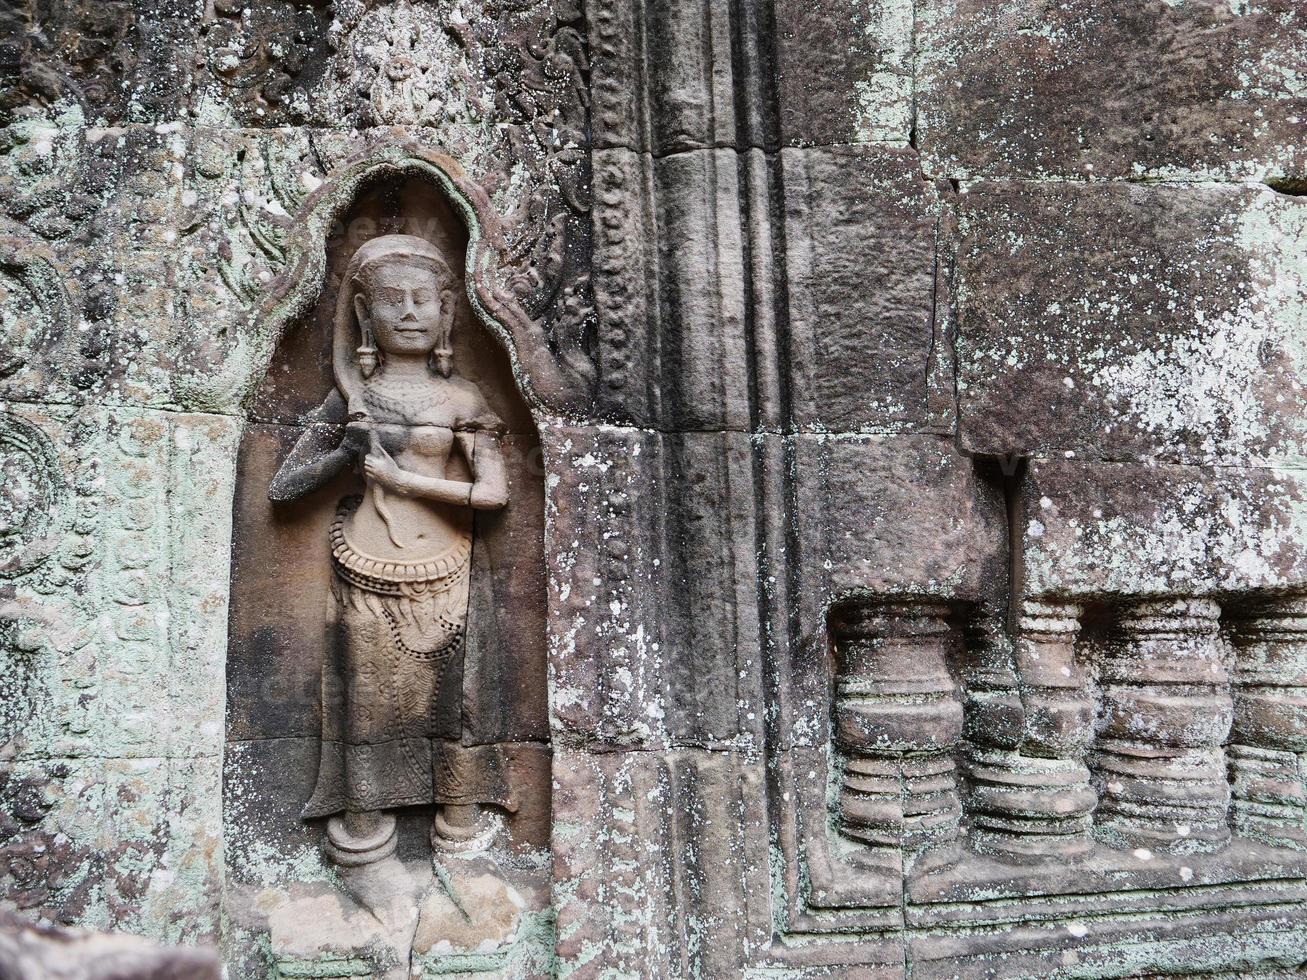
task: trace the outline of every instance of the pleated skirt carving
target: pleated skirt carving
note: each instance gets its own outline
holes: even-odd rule
[[[470,536],[434,559],[400,564],[380,561],[358,553],[345,539],[343,523],[352,509],[343,506],[332,529],[334,615],[322,677],[322,743],[316,788],[302,815],[306,820],[347,810],[368,811],[427,804],[496,803],[511,809],[497,746],[461,746],[463,656],[468,607],[472,542]]]

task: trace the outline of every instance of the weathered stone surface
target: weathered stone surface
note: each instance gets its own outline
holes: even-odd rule
[[[1166,465],[1098,464],[1053,460],[1032,462],[1022,493],[1019,578],[1023,594],[1034,597],[1054,594],[1079,597],[1171,595],[1204,596],[1230,595],[1237,604],[1240,594],[1301,588],[1307,580],[1307,528],[1304,524],[1304,473],[1297,469],[1209,468]]]
[[[72,112],[88,120],[113,124],[127,122],[160,122],[176,118],[191,96],[193,80],[188,56],[198,41],[200,23],[195,5],[181,0],[155,4],[138,0],[112,0],[108,3],[13,4],[6,12],[6,70],[0,78],[0,122],[7,123],[16,117]]]
[[[907,150],[849,147],[832,149],[784,150],[779,158],[784,190],[789,345],[781,359],[787,370],[793,422],[799,428],[837,432],[913,430],[947,425],[952,408],[952,368],[943,317],[936,321],[936,240],[942,215],[940,196],[919,170],[917,155]]]
[[[161,948],[135,936],[99,934],[83,931],[37,926],[12,913],[0,912],[0,969],[14,980],[111,980],[128,977],[144,980],[217,980],[221,974],[220,963],[214,952],[179,948]]]
[[[1302,9],[1295,4],[1271,0],[1229,5],[1222,0],[1078,2],[1063,4],[1034,0],[999,6],[976,0],[931,0],[918,6],[918,137],[928,172],[943,177],[1205,178],[1301,178],[1303,174],[1302,117],[1307,106],[1298,79],[1307,61]]]
[[[844,0],[822,3],[783,0],[775,5],[776,74],[779,93],[781,137],[786,145],[822,145],[856,143],[907,143],[913,126],[913,47],[914,5],[904,0],[875,0],[869,4]]]
[[[1040,976],[1052,962],[1078,972],[1128,976],[1158,969],[1184,971],[1196,961],[1207,963],[1230,976],[1275,975],[1278,970],[1293,969],[1301,962],[1304,934],[1300,916],[1270,907],[1194,916],[1153,915],[1124,922],[1085,921],[1075,912],[1035,924],[1007,923],[978,942],[972,934],[945,934],[923,931],[914,935],[909,950],[914,976],[979,978],[999,973],[1009,976]]]
[[[13,580],[7,597],[11,630],[24,623],[16,645],[5,645],[17,678],[39,667],[32,679],[49,688],[25,692],[38,720],[5,733],[11,737],[21,734],[32,753],[72,756],[110,751],[125,755],[216,755],[218,731],[207,724],[221,710],[221,644],[225,626],[225,590],[215,569],[227,563],[229,516],[208,502],[231,491],[231,472],[224,460],[234,444],[235,424],[221,417],[12,406],[7,425],[33,424],[49,448],[51,469],[37,468],[38,478],[56,486],[48,535],[27,547],[45,555]],[[167,718],[153,718],[151,701],[159,688],[177,699]]]
[[[737,753],[688,750],[673,753],[629,752],[593,753],[560,749],[555,770],[554,903],[558,918],[558,960],[560,972],[577,977],[599,976],[608,968],[640,975],[731,975],[750,953],[765,948],[772,927],[767,912],[766,846],[758,791],[763,777],[761,765]]]
[[[796,521],[803,544],[799,555],[800,581],[808,593],[803,598],[805,632],[823,629],[827,608],[837,599],[860,596],[925,595],[972,604],[1002,597],[1006,586],[1002,494],[978,475],[969,459],[957,453],[950,440],[928,436],[797,436],[790,443],[796,480]]]
[[[555,734],[622,746],[725,745],[757,739],[761,727],[754,514],[742,491],[753,483],[751,438],[742,433],[692,433],[676,436],[614,427],[558,428],[543,431],[546,471],[559,474],[547,508],[546,552],[550,555],[552,722]],[[655,604],[665,611],[656,621],[649,614]]]
[[[527,899],[503,878],[494,863],[478,857],[445,861],[442,867],[446,877],[425,898],[420,908],[413,949],[418,957],[453,953],[491,954],[511,945],[523,925],[523,914],[527,908]]]
[[[226,618],[225,584],[230,522],[227,510],[209,505],[230,492],[235,423],[221,417],[11,405],[5,430],[26,432],[27,445],[41,447],[29,476],[54,486],[45,538],[7,543],[18,552],[4,586],[5,621],[0,653],[16,699],[3,734],[11,787],[31,784],[41,804],[8,830],[9,878],[31,898],[22,904],[71,921],[139,929],[173,940],[215,937],[217,928],[219,767],[222,700],[222,642]],[[34,877],[29,855],[41,855]],[[23,494],[21,479],[6,492]]]
[[[221,846],[217,760],[135,759],[5,760],[3,775],[6,809],[14,807],[0,834],[0,886],[14,907],[49,920],[146,933],[170,942],[217,942],[218,936],[217,908]]]
[[[1298,199],[1261,188],[981,183],[959,197],[961,239],[957,257],[958,383],[961,435],[965,448],[976,453],[1054,455],[1066,452],[1093,459],[1157,459],[1191,462],[1267,459],[1295,463],[1307,453],[1307,393],[1304,387],[1304,304],[1300,264],[1307,210]]]
[[[659,159],[622,150],[596,152],[596,233],[595,290],[602,299],[598,336],[599,405],[616,418],[663,429],[746,429],[750,418],[748,365],[745,356],[747,330],[737,155],[731,150],[698,150]]]
[[[264,739],[230,743],[224,765],[224,832],[229,890],[224,906],[230,921],[223,940],[228,961],[237,976],[265,977],[273,963],[288,975],[297,969],[328,970],[328,964],[355,961],[376,969],[399,968],[415,955],[437,973],[484,954],[524,968],[511,976],[528,976],[548,954],[552,940],[541,856],[549,841],[550,778],[549,753],[543,746],[526,744],[507,747],[508,780],[522,791],[519,809],[506,820],[506,832],[490,856],[450,857],[447,877],[459,878],[462,867],[477,865],[470,878],[497,877],[518,900],[516,925],[495,949],[477,952],[478,939],[468,949],[458,944],[440,945],[441,937],[450,938],[449,923],[439,924],[451,901],[433,870],[427,836],[431,823],[429,808],[401,813],[396,855],[360,869],[335,869],[322,853],[322,822],[302,822],[300,812],[312,792],[319,750],[317,737]],[[461,936],[470,937],[473,926],[460,922]]]
[[[170,123],[151,128],[89,129],[30,122],[9,126],[7,152],[0,153],[0,181],[9,218],[0,255],[13,303],[30,296],[42,312],[36,323],[5,326],[14,351],[0,367],[0,391],[13,398],[198,407],[196,389],[231,376],[248,383],[255,366],[247,361],[250,321],[270,281],[300,258],[291,220],[310,194],[371,145],[396,145],[424,133],[420,127],[401,130],[227,130]],[[582,346],[589,315],[587,264],[576,251],[589,234],[585,200],[570,209],[537,187],[508,184],[502,179],[501,159],[474,130],[463,128],[445,145],[491,193],[504,218],[506,246],[520,266],[511,271],[510,287],[562,345]],[[333,235],[362,240],[388,215],[375,198],[343,218]],[[418,224],[446,218],[412,192],[409,220]],[[231,411],[244,391],[211,394],[203,407]]]

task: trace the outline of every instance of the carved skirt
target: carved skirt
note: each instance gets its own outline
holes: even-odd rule
[[[346,539],[344,525],[359,502],[354,498],[343,502],[332,528],[334,621],[331,628],[322,681],[322,743],[316,788],[302,815],[305,820],[348,810],[367,811],[426,804],[494,803],[510,808],[497,746],[462,746],[462,660],[467,624],[472,542],[470,534],[440,555],[416,561],[384,561],[361,554]]]

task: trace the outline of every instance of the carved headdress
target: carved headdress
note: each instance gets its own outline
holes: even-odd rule
[[[452,353],[450,337],[455,309],[455,279],[448,264],[436,246],[419,237],[405,234],[389,234],[370,239],[358,249],[349,262],[337,299],[334,328],[333,361],[336,384],[352,410],[358,403],[363,381],[373,373],[380,360],[370,329],[357,321],[354,297],[364,286],[370,270],[386,262],[408,265],[429,271],[438,279],[441,298],[441,311],[435,347],[432,353],[433,369],[448,378],[452,370]]]

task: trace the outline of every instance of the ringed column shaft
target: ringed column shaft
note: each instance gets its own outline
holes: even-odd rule
[[[1234,719],[1229,756],[1233,795],[1231,820],[1237,834],[1281,846],[1307,851],[1307,596],[1270,602],[1232,621],[1231,638],[1235,651],[1234,676]]]
[[[1233,710],[1216,603],[1205,600],[1173,600],[1140,603],[1127,611],[1100,670],[1102,714],[1092,769],[1100,791],[1098,825],[1104,837],[1114,843],[1188,851],[1216,850],[1230,838],[1227,820],[1230,796],[1223,745],[1230,731]]]
[[[962,730],[962,708],[958,690],[948,666],[957,638],[947,622],[948,606],[928,601],[899,600],[858,604],[843,611],[835,629],[835,741],[843,762],[838,825],[844,836],[876,848],[918,850],[956,840],[961,812],[954,755]]]
[[[1007,738],[995,738],[1004,728],[977,718],[968,759],[968,797],[975,844],[979,849],[1011,856],[1074,856],[1092,848],[1092,812],[1097,801],[1084,756],[1093,737],[1093,706],[1075,650],[1082,610],[1078,605],[1027,601],[1020,608],[1012,641],[1016,690],[1005,699],[1007,712],[1018,720]]]

